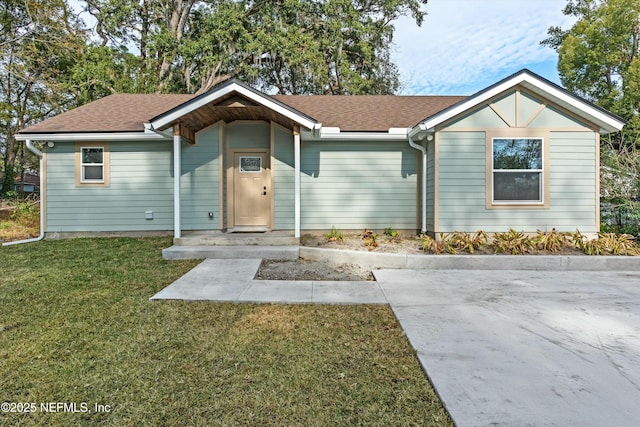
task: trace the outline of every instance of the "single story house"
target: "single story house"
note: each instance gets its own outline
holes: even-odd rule
[[[522,70],[471,96],[271,96],[231,79],[200,95],[142,94],[114,94],[21,130],[16,136],[39,154],[32,142],[42,141],[42,188],[44,231],[49,234],[100,232],[172,232],[176,238],[189,229],[227,232],[285,230],[298,238],[303,231],[336,229],[351,230],[391,228],[432,233],[521,230],[529,232],[555,229],[563,231],[599,232],[599,135],[621,130],[625,121],[528,70]]]

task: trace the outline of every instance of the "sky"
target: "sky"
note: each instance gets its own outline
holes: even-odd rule
[[[562,11],[568,0],[429,0],[426,10],[428,14],[420,28],[409,18],[402,18],[395,23],[394,45],[392,59],[400,69],[401,95],[471,95],[524,68],[528,69],[551,81],[561,84],[556,70],[557,54],[553,49],[539,45],[547,36],[547,29],[553,25],[568,29],[575,22],[574,18],[565,16]]]
[[[400,71],[401,88],[399,95],[471,95],[522,69],[526,68],[556,83],[560,83],[556,68],[557,54],[553,49],[539,45],[546,38],[548,28],[552,26],[570,28],[576,19],[568,17],[561,13],[568,0],[429,0],[426,8],[427,14],[421,28],[409,17],[404,17],[395,22],[394,45],[392,49],[392,59]],[[77,0],[71,0],[70,4],[77,10],[81,9]],[[88,20],[88,15],[83,13],[82,18]]]

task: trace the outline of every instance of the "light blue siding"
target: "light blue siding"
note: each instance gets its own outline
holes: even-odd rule
[[[586,125],[559,111],[552,106],[548,106],[542,110],[538,116],[536,116],[529,126],[533,128],[542,128],[546,127],[557,128],[564,128],[587,127]]]
[[[182,144],[181,206],[182,229],[186,230],[205,229],[219,229],[219,212],[220,206],[219,183],[220,179],[219,138],[219,128],[215,126],[198,133],[196,144]],[[209,218],[209,212],[213,212],[213,218]]]
[[[493,103],[495,106],[511,124],[516,124],[516,103],[515,90],[494,101]]]
[[[486,106],[466,115],[452,123],[449,127],[454,128],[504,128],[508,127],[504,120],[493,110],[490,107]]]
[[[528,122],[540,108],[543,102],[534,97],[523,92],[521,94],[519,109],[519,117],[518,124],[522,126],[524,124]],[[512,98],[515,102],[515,96],[512,96]]]
[[[405,142],[383,142],[364,141],[360,142],[304,142],[302,148],[301,175],[301,224],[303,229],[328,229],[334,226],[340,229],[382,229],[386,227],[415,230],[417,226],[416,214],[417,164],[416,151]]]
[[[479,230],[490,232],[504,231],[510,228],[532,232],[555,228],[560,231],[596,232],[596,212],[597,146],[594,132],[550,132],[549,157],[550,185],[548,197],[550,202],[549,209],[487,209],[485,200],[486,182],[485,132],[442,132],[439,141],[439,159],[440,163],[439,190],[438,232],[449,232],[458,231],[473,232]]]
[[[230,149],[270,149],[270,125],[265,122],[239,122],[230,124],[227,128],[229,139]]]
[[[110,187],[76,187],[75,182],[76,169],[74,156],[75,144],[60,142],[53,148],[47,150],[47,201],[46,232],[150,231],[159,230],[171,230],[173,226],[172,153],[170,142],[110,142]],[[145,211],[153,211],[153,220],[145,220]]]
[[[274,146],[272,171],[273,175],[274,189],[274,228],[278,230],[290,230],[294,229],[295,189],[295,171],[294,158],[293,135],[291,131],[288,131],[274,125]]]

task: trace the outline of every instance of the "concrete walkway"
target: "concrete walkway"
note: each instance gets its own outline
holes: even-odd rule
[[[389,303],[413,346],[424,369],[452,417],[458,426],[516,425],[529,426],[631,426],[640,425],[640,272],[607,272],[483,270],[373,270],[377,282],[253,281],[260,259],[215,260],[210,258],[157,294],[152,299],[198,299],[222,301],[312,303]]]
[[[175,282],[152,297],[151,300],[169,299],[180,300],[203,300],[237,302],[309,303],[346,304],[386,304],[387,302],[377,282],[373,281],[334,282],[330,281],[292,281],[258,280],[253,279],[261,263],[261,259],[207,259]]]
[[[511,426],[640,426],[640,272],[577,272],[380,270],[374,273],[392,308],[418,355],[420,361],[455,422],[460,426],[506,425]]]

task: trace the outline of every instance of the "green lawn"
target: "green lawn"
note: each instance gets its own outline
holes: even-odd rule
[[[0,402],[36,404],[36,413],[27,414],[0,412],[0,425],[204,425],[453,425],[420,368],[416,356],[388,306],[343,306],[224,304],[204,302],[148,302],[148,298],[197,264],[193,261],[162,261],[161,249],[170,245],[169,238],[121,239],[84,239],[44,242],[0,248]],[[76,403],[76,412],[67,412],[51,403],[65,402],[69,411]],[[95,412],[95,404],[105,405],[102,412]]]

